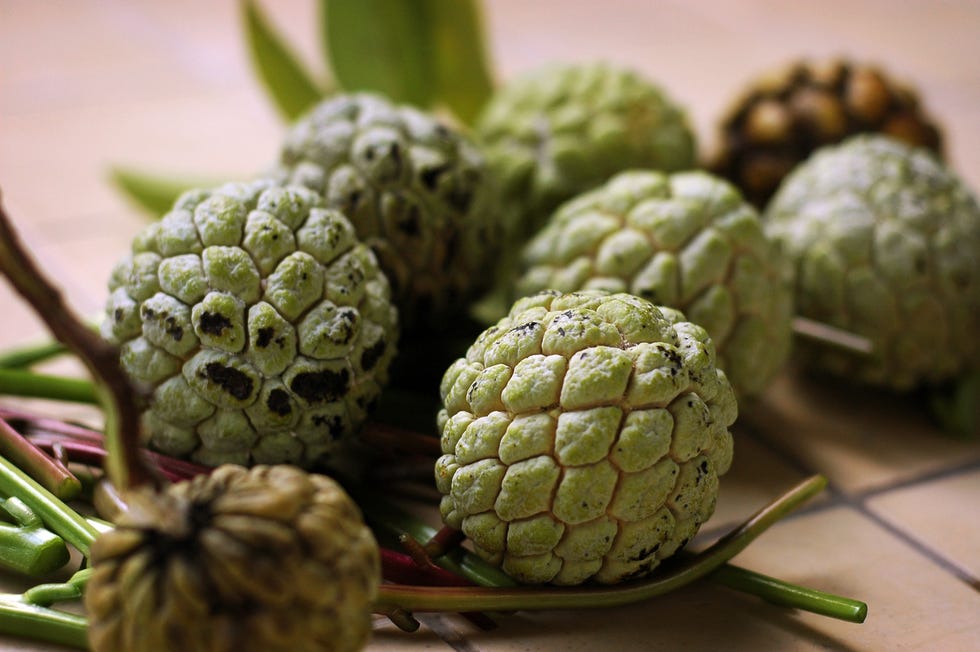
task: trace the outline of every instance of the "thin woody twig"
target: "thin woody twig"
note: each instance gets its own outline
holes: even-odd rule
[[[109,474],[120,488],[149,484],[158,485],[158,480],[142,459],[138,451],[139,412],[133,398],[138,394],[118,364],[118,350],[94,333],[69,310],[59,289],[44,275],[19,238],[5,210],[0,205],[0,269],[8,278],[16,291],[28,302],[47,325],[54,336],[79,356],[92,376],[99,381],[98,393],[105,412],[107,437],[110,450],[115,449],[107,464]]]

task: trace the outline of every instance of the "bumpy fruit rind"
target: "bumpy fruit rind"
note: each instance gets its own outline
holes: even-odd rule
[[[789,353],[792,336],[792,291],[779,256],[764,234],[759,216],[732,185],[705,172],[663,173],[652,171],[627,171],[614,176],[607,183],[562,205],[523,251],[523,274],[515,284],[518,297],[548,288],[566,292],[587,289],[627,292],[682,311],[690,320],[705,328],[715,345],[718,366],[723,369],[740,397],[757,396],[783,367]]]
[[[877,135],[858,135],[841,144],[822,149],[787,178],[765,213],[766,232],[776,241],[793,265],[798,313],[869,338],[874,350],[871,356],[855,355],[810,343],[800,347],[801,358],[809,365],[858,382],[904,390],[923,383],[938,383],[980,366],[980,241],[980,205],[964,183],[926,151]]]
[[[91,560],[94,570],[84,594],[91,646],[97,652],[159,652],[170,649],[185,652],[352,652],[365,646],[371,631],[370,607],[381,580],[379,550],[356,505],[334,480],[287,466],[245,468],[226,464],[209,475],[169,486],[164,494],[130,493],[130,509],[119,518],[115,529],[100,536],[92,546]]]
[[[500,179],[504,217],[513,247],[537,231],[560,203],[605,181],[616,172],[631,168],[648,168],[672,171],[695,167],[695,139],[684,112],[660,88],[633,71],[604,63],[581,64],[554,64],[533,70],[505,85],[493,96],[479,118],[475,128],[492,170]]]
[[[335,96],[314,107],[290,128],[281,151],[280,161],[271,176],[279,182],[304,185],[321,193],[327,207],[339,210],[351,220],[359,237],[375,252],[392,285],[393,293],[405,330],[443,325],[448,316],[454,315],[490,283],[485,269],[496,257],[500,241],[500,221],[496,209],[496,194],[482,154],[466,137],[431,116],[408,106],[395,105],[380,96],[359,93]]]
[[[318,195],[301,187],[284,188],[260,181],[186,192],[163,218],[145,228],[135,239],[131,253],[113,269],[102,335],[121,347],[121,364],[130,377],[153,394],[142,420],[150,448],[212,466],[222,463],[256,464],[289,462],[306,467],[328,462],[350,443],[385,382],[397,340],[397,312],[391,303],[389,286],[370,248],[357,240],[350,222],[339,212],[324,208]]]
[[[544,292],[516,301],[508,316],[479,336],[467,353],[447,370],[441,385],[443,407],[438,416],[442,449],[435,471],[443,521],[467,534],[479,554],[521,582],[574,585],[589,580],[611,584],[646,574],[688,541],[715,510],[719,476],[729,470],[732,454],[730,427],[738,413],[734,394],[724,373],[715,366],[712,340],[702,328],[684,320],[681,313],[630,295],[594,291],[568,294]]]

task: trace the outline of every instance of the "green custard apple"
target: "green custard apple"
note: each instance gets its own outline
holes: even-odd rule
[[[340,210],[353,223],[358,237],[373,249],[392,286],[392,293],[405,331],[441,327],[449,317],[457,314],[490,283],[485,269],[495,260],[500,242],[500,219],[495,207],[497,197],[482,154],[465,136],[425,113],[408,106],[396,105],[379,96],[361,93],[335,96],[321,103],[298,120],[288,132],[273,177],[277,182],[301,184],[323,195],[326,207]]]
[[[630,168],[649,168],[670,171],[694,168],[696,155],[695,139],[683,110],[658,87],[633,71],[605,63],[553,64],[528,72],[502,87],[490,100],[474,127],[491,167],[501,183],[502,202],[511,244],[518,245],[538,230],[560,203],[601,183],[619,171]]]
[[[980,365],[980,207],[974,194],[927,150],[911,147],[882,135],[861,135],[818,151],[786,179],[765,212],[765,228],[794,266],[796,306],[801,315],[862,335],[872,342],[873,354],[862,356],[811,344],[799,347],[805,363],[853,381],[900,390],[949,380]]]
[[[322,198],[306,188],[277,186],[265,180],[186,192],[162,219],[146,227],[135,239],[131,252],[112,270],[103,336],[121,347],[121,364],[130,377],[153,395],[144,414],[144,434],[151,449],[209,465],[289,462],[304,467],[317,466],[346,449],[386,381],[398,338],[397,311],[390,299],[390,287],[371,249],[357,239],[353,226],[341,213],[325,207]]]
[[[481,334],[467,352],[447,370],[440,386],[443,406],[438,415],[443,454],[434,467],[443,521],[469,536],[477,553],[522,583],[578,584],[587,581],[614,583],[645,575],[689,541],[714,511],[721,476],[731,467],[732,439],[729,428],[738,414],[734,393],[724,373],[716,366],[713,342],[705,329],[685,320],[680,312],[628,294],[593,291],[566,294],[550,291],[518,299],[507,316]]]
[[[786,362],[792,338],[792,292],[774,246],[766,239],[758,213],[731,184],[704,172],[667,173],[635,170],[620,173],[603,185],[563,204],[539,233],[523,248],[522,273],[515,286],[518,297],[549,288],[564,292],[592,289],[631,293],[654,302],[681,310],[689,319],[708,330],[717,351],[717,365],[723,369],[741,398],[759,394]]]

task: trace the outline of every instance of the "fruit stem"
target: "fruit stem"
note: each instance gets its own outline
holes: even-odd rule
[[[87,624],[84,617],[25,602],[19,594],[0,595],[0,632],[11,635],[64,645],[80,649],[88,649]]]
[[[739,568],[729,565],[723,565],[709,576],[712,581],[736,590],[754,595],[774,604],[795,608],[855,623],[862,623],[866,619],[868,608],[867,604],[859,601],[792,584],[746,569]]]
[[[98,531],[82,517],[58,498],[5,458],[0,457],[0,494],[10,497],[17,497],[44,522],[46,526],[80,551],[83,556],[88,556],[90,546],[98,535]]]
[[[33,587],[21,595],[8,594],[0,596],[0,632],[73,647],[81,649],[88,649],[86,618],[48,607],[51,603],[80,598],[91,573],[91,568],[77,571],[66,583],[44,584]]]
[[[611,587],[552,588],[417,587],[386,585],[381,587],[376,605],[377,610],[386,612],[398,609],[409,611],[501,611],[543,609],[589,608],[616,606],[648,599],[678,588],[722,568],[728,560],[740,552],[769,527],[805,501],[820,492],[826,485],[826,479],[817,475],[807,479],[783,494],[703,552],[690,556],[649,580]],[[770,587],[780,604],[806,609],[812,606],[820,608],[817,612],[847,620],[854,601],[846,601],[839,609],[828,607],[834,601],[814,602],[811,590],[783,591],[784,583],[770,583]],[[730,567],[722,579],[731,582],[732,576],[742,574],[742,569]],[[754,582],[745,582],[741,586],[750,586]]]
[[[10,369],[25,368],[64,353],[68,350],[62,343],[55,341],[47,341],[10,349],[0,353],[0,369]]]
[[[831,345],[862,356],[870,356],[874,351],[874,346],[870,339],[827,324],[804,317],[797,316],[792,319],[792,328],[796,334],[822,343]]]
[[[76,403],[93,404],[98,404],[98,396],[94,385],[87,380],[67,377],[36,373],[25,369],[5,368],[0,367],[0,395],[4,395],[50,399]]]
[[[16,291],[26,299],[46,324],[54,336],[78,356],[96,381],[96,393],[105,413],[107,445],[110,454],[107,463],[107,472],[120,489],[146,484],[156,484],[156,479],[139,454],[139,413],[134,400],[138,393],[120,367],[117,348],[102,339],[69,311],[60,290],[45,277],[20,240],[5,210],[0,205],[0,270],[6,274]]]
[[[66,501],[74,499],[81,491],[81,483],[63,464],[44,453],[11,427],[4,419],[0,416],[0,453],[36,480],[60,499]]]

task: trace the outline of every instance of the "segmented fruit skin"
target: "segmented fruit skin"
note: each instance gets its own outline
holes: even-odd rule
[[[278,161],[270,176],[278,182],[304,185],[320,193],[327,207],[341,211],[353,224],[360,239],[373,249],[390,280],[405,330],[441,328],[447,319],[460,313],[468,301],[478,295],[490,282],[485,270],[496,258],[501,241],[501,222],[497,207],[497,195],[482,153],[467,137],[426,113],[368,93],[337,95],[319,104],[289,128]]]
[[[357,506],[334,480],[285,465],[246,468],[225,464],[206,476],[168,486],[161,495],[143,491],[126,495],[131,508],[118,519],[115,529],[101,535],[90,549],[93,572],[84,594],[90,644],[95,652],[156,652],[178,650],[185,652],[352,652],[363,648],[371,633],[370,606],[376,596],[381,579],[379,549]]]
[[[500,180],[504,219],[508,221],[508,243],[515,247],[535,233],[560,203],[599,184],[617,172],[632,168],[649,168],[670,171],[694,168],[696,156],[695,139],[684,111],[662,89],[631,70],[604,63],[579,64],[552,64],[526,73],[500,88],[485,108],[475,126],[477,137],[484,148],[490,167]]]
[[[765,228],[793,265],[797,310],[802,315],[869,338],[875,353],[866,357],[810,343],[800,345],[801,361],[852,381],[903,390],[925,383],[938,383],[980,366],[980,209],[977,199],[958,177],[924,149],[913,148],[881,135],[858,135],[841,144],[822,149],[787,178],[765,213]]]
[[[330,461],[344,452],[386,381],[398,338],[397,311],[391,303],[389,285],[369,247],[358,241],[350,222],[339,212],[323,207],[322,199],[309,189],[279,187],[265,180],[186,192],[163,218],[145,228],[135,239],[131,253],[112,270],[103,336],[121,347],[121,367],[152,396],[142,418],[148,446],[165,453],[213,466],[223,463],[253,464],[290,462],[307,468]]]
[[[893,78],[879,66],[855,61],[833,59],[795,62],[763,75],[753,81],[722,119],[720,145],[709,164],[709,168],[739,186],[749,201],[761,208],[765,206],[787,174],[819,147],[839,142],[857,133],[881,133],[915,146],[929,148],[942,157],[943,141],[940,127],[923,107],[915,90]]]
[[[479,336],[467,353],[448,369],[441,384],[443,407],[438,417],[443,455],[437,460],[435,473],[444,523],[462,530],[474,544],[476,552],[521,582],[574,585],[589,580],[612,584],[645,575],[686,543],[715,510],[719,477],[729,469],[733,453],[729,427],[737,416],[736,398],[726,377],[714,364],[714,348],[705,330],[685,320],[681,313],[630,295],[593,291],[567,294],[544,292],[516,301],[508,316]]]
[[[782,259],[764,233],[759,215],[730,183],[704,172],[663,173],[652,171],[629,171],[618,174],[603,185],[563,204],[522,251],[522,274],[516,283],[516,297],[549,288],[565,292],[587,289],[627,292],[682,311],[690,320],[705,328],[715,344],[718,366],[724,370],[740,398],[758,395],[784,366],[791,346],[792,292]]]

